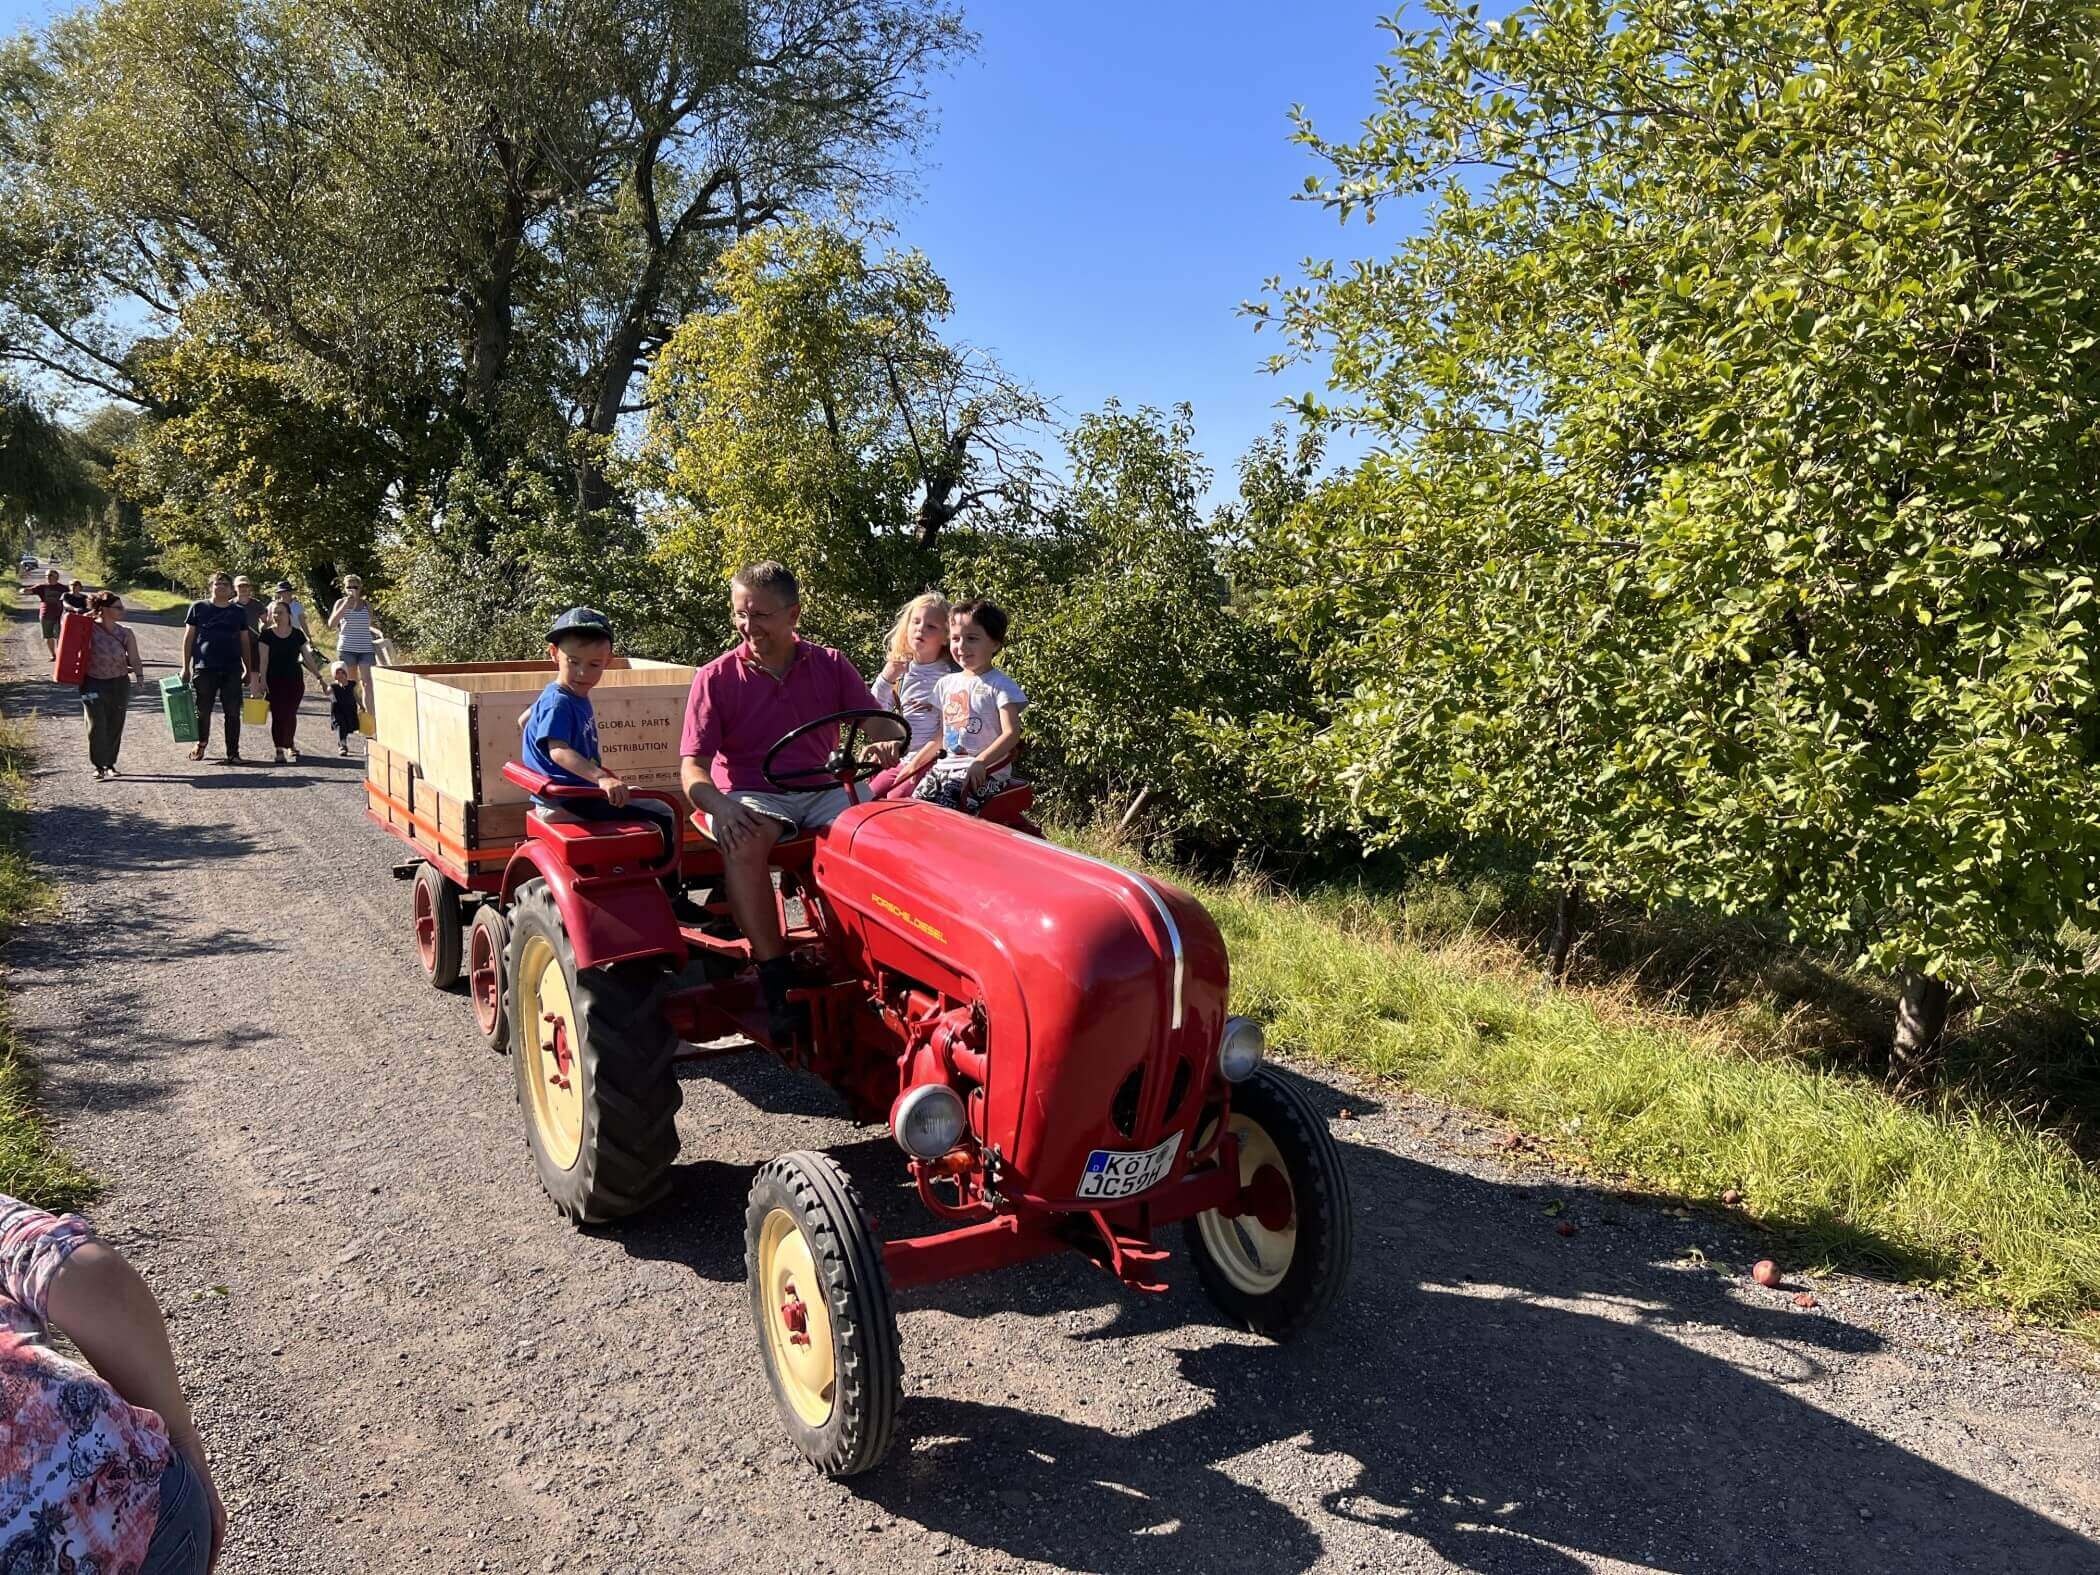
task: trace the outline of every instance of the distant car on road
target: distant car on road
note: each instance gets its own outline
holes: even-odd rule
[[[25,554],[20,561],[20,568],[26,572],[31,572],[39,568],[39,560],[32,555]]]

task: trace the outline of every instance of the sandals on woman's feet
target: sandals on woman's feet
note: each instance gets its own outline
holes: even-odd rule
[[[189,752],[189,758],[194,761],[201,761],[204,757],[204,746],[199,744]]]

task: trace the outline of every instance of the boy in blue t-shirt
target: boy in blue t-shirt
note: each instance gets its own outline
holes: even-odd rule
[[[560,785],[595,785],[603,790],[605,798],[534,799],[544,815],[594,821],[645,819],[660,825],[667,853],[675,845],[676,829],[671,808],[655,800],[630,800],[627,784],[600,764],[598,732],[589,694],[606,672],[613,658],[613,631],[608,617],[592,608],[575,607],[560,615],[549,632],[549,653],[557,673],[521,721],[521,763]],[[676,904],[682,901],[675,880],[666,880]]]

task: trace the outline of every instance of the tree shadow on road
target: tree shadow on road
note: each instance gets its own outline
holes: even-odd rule
[[[859,1490],[891,1512],[979,1546],[1083,1570],[1305,1570],[1329,1551],[1330,1538],[1387,1545],[1374,1564],[1396,1568],[1428,1547],[1464,1569],[1560,1572],[1606,1557],[1667,1569],[1935,1569],[2044,1571],[2100,1568],[2100,1549],[2044,1517],[1796,1396],[1833,1355],[1862,1356],[1880,1347],[1878,1336],[1786,1304],[1740,1301],[1720,1277],[1640,1248],[1653,1229],[1586,1225],[1574,1239],[1557,1237],[1522,1190],[1352,1144],[1346,1148],[1359,1232],[1353,1279],[1326,1322],[1288,1346],[1219,1331],[1175,1351],[1183,1379],[1210,1400],[1194,1412],[1146,1424],[1147,1400],[1134,1397],[1112,1427],[921,1393],[906,1399],[898,1451]],[[1099,1308],[1125,1299],[1103,1274],[1068,1259],[904,1295],[904,1316],[930,1305],[981,1315],[1022,1305],[1037,1313]],[[1131,1332],[1216,1329],[1218,1318],[1177,1257],[1173,1289],[1115,1322]],[[1311,1483],[1319,1509],[1305,1520],[1287,1490]]]
[[[201,860],[235,859],[254,851],[257,844],[245,834],[225,826],[176,825],[136,813],[117,800],[58,799],[40,803],[34,815],[30,851],[42,875],[73,892],[95,896],[97,884],[141,873],[193,868]],[[127,907],[125,924],[161,930],[164,916]],[[198,900],[207,901],[207,887],[199,886]]]
[[[895,1515],[984,1549],[1084,1571],[1304,1570],[1327,1558],[1383,1569],[1419,1562],[1426,1549],[1462,1568],[1560,1575],[1608,1558],[1662,1569],[2081,1570],[2100,1568],[2100,1549],[2038,1513],[1824,1409],[1829,1391],[1810,1388],[1836,1359],[1856,1363],[1882,1349],[1880,1336],[1715,1273],[1691,1253],[1728,1228],[1557,1183],[1473,1176],[1355,1141],[1343,1144],[1358,1232],[1353,1278],[1335,1310],[1297,1342],[1277,1346],[1225,1328],[1178,1255],[1167,1296],[1135,1297],[1072,1255],[900,1293],[900,1318],[1077,1315],[1070,1378],[1048,1381],[1059,1416],[1023,1399],[1007,1407],[919,1390],[907,1394],[890,1460],[852,1488]],[[616,1237],[636,1257],[679,1262],[710,1282],[742,1278],[742,1205],[752,1166],[697,1156],[677,1166],[671,1196]],[[879,1135],[829,1147],[887,1236],[941,1228],[918,1207],[894,1143]],[[695,1070],[771,1110],[805,1081],[758,1056]],[[1131,1361],[1157,1364],[1160,1338],[1172,1342],[1182,1391],[1155,1369],[1127,1385],[1103,1356],[1132,1335]],[[1371,1101],[1305,1080],[1326,1113]],[[1040,1362],[1011,1376],[1014,1389],[1047,1386]],[[813,1116],[838,1114],[822,1090],[804,1096]],[[1102,1423],[1070,1413],[1085,1397]]]
[[[1083,1570],[1304,1570],[1339,1548],[1379,1547],[1373,1567],[1400,1567],[1428,1548],[1464,1569],[1562,1572],[1608,1558],[1668,1569],[2100,1570],[2100,1548],[2036,1512],[1820,1408],[1828,1393],[1798,1394],[1838,1357],[1856,1361],[1882,1348],[1880,1336],[1713,1273],[1687,1254],[1717,1228],[1573,1188],[1568,1213],[1546,1216],[1534,1184],[1461,1174],[1362,1143],[1346,1143],[1358,1237],[1352,1281],[1325,1322],[1286,1346],[1225,1330],[1178,1252],[1167,1296],[1136,1298],[1073,1257],[902,1293],[901,1316],[932,1307],[957,1316],[1108,1311],[1089,1340],[1144,1333],[1196,1336],[1174,1353],[1184,1380],[1209,1403],[1148,1424],[1159,1384],[1140,1383],[1112,1426],[918,1392],[906,1398],[896,1453],[857,1489],[892,1512],[981,1547]],[[1313,1086],[1323,1105],[1362,1101]]]

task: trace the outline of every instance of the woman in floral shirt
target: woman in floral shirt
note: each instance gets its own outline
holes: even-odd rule
[[[0,1194],[0,1387],[6,1406],[0,1422],[0,1571],[61,1575],[201,1575],[215,1563],[224,1538],[225,1516],[178,1382],[164,1324],[148,1287],[78,1216],[57,1217]],[[76,1345],[94,1371],[57,1355],[44,1341],[55,1327]]]

